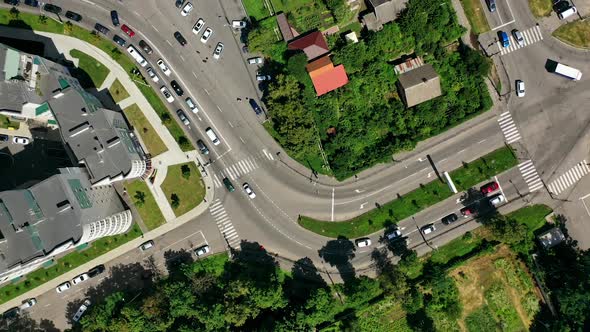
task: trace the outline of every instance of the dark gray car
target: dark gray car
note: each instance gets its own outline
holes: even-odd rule
[[[199,150],[200,150],[202,154],[207,155],[209,154],[209,151],[207,147],[204,142],[200,139],[198,140],[197,141],[197,146]]]

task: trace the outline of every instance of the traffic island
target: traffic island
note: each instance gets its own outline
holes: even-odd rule
[[[565,43],[573,47],[579,48],[590,49],[590,21],[584,20],[576,20],[578,21],[571,22],[561,26],[551,34],[556,38]]]

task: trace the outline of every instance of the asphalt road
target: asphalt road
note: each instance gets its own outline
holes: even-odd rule
[[[337,269],[320,259],[318,252],[330,239],[308,232],[297,225],[296,220],[299,213],[329,220],[346,219],[366,211],[435,178],[426,156],[431,156],[440,171],[450,170],[504,145],[505,136],[498,123],[498,114],[509,111],[522,138],[513,144],[523,161],[531,159],[545,183],[568,167],[571,149],[585,131],[590,116],[582,106],[588,102],[588,81],[586,76],[579,82],[570,82],[543,69],[547,58],[563,61],[587,73],[590,66],[583,56],[551,39],[545,30],[544,39],[506,54],[493,56],[499,70],[505,70],[510,82],[521,78],[527,85],[526,98],[518,98],[511,93],[502,97],[502,103],[498,108],[419,145],[413,152],[405,154],[394,163],[378,166],[361,174],[357,180],[352,179],[338,184],[324,177],[315,178],[311,173],[297,166],[268,135],[260,124],[266,119],[256,115],[247,103],[236,99],[255,98],[260,94],[255,79],[256,66],[246,65],[245,58],[255,55],[242,53],[239,35],[227,25],[230,21],[245,16],[238,1],[218,1],[198,2],[189,17],[182,17],[172,1],[72,1],[50,2],[84,15],[83,26],[92,27],[96,21],[107,26],[121,37],[125,34],[110,24],[109,10],[117,9],[122,24],[128,24],[137,35],[126,39],[136,46],[141,38],[154,48],[154,54],[145,56],[162,80],[152,86],[156,89],[176,78],[186,93],[170,106],[171,111],[182,107],[192,120],[189,128],[181,125],[193,142],[200,138],[209,144],[204,129],[211,126],[222,140],[219,146],[210,145],[212,163],[206,169],[218,182],[224,176],[232,177],[237,190],[230,194],[222,187],[214,187],[216,200],[220,202],[242,240],[258,241],[269,251],[293,260],[308,256],[319,266],[333,271]],[[408,240],[408,246],[422,252],[445,243],[477,225],[468,218],[462,218],[451,226],[440,225],[440,218],[452,212],[456,213],[463,205],[457,195],[401,223],[400,228]],[[159,249],[201,229],[215,252],[224,250],[224,240],[214,225],[218,214],[211,212],[155,240]],[[529,184],[516,168],[500,175],[498,179],[509,202],[505,208],[528,203]],[[500,25],[510,21],[508,14],[513,15],[515,21],[501,28],[510,31],[513,26],[522,29],[536,27],[525,2],[511,3],[510,14],[505,12],[503,1],[498,1]],[[64,326],[63,308],[55,304],[57,294],[44,294],[32,312],[34,317],[51,317]],[[204,45],[190,30],[200,16],[215,31],[210,41]],[[369,250],[358,250],[351,262],[357,271],[367,271],[371,266]],[[480,37],[483,45],[491,45],[488,53],[500,52],[494,44],[495,31]],[[189,95],[198,102],[201,110],[197,115],[190,112],[182,100]],[[143,258],[140,253],[134,253],[112,262],[113,265],[134,263]],[[435,222],[436,231],[427,237],[428,245],[417,228]],[[212,57],[213,48],[219,40],[226,45],[221,60],[215,61]],[[161,57],[173,71],[171,78],[164,76],[155,63]],[[250,200],[240,189],[242,182],[249,182],[258,195]],[[175,31],[180,31],[188,41],[188,45],[181,47],[172,36]],[[61,300],[65,302],[84,297],[81,284],[79,292]],[[381,233],[370,236],[374,243],[378,244]],[[174,245],[185,248],[191,245],[182,241]],[[246,163],[251,166],[247,171],[243,168]],[[43,306],[51,302],[50,310]],[[483,198],[482,206],[488,205]]]

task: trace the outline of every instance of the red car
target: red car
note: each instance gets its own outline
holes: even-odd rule
[[[464,216],[468,216],[474,214],[474,209],[470,207],[466,207],[462,209],[461,208],[460,213]]]
[[[126,25],[124,23],[121,27],[121,30],[126,33],[129,37],[133,37],[135,34],[135,32],[130,28]]]
[[[484,195],[488,194],[493,192],[499,188],[499,186],[497,182],[491,182],[481,187],[480,190]]]

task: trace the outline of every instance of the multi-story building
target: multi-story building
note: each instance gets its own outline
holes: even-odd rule
[[[57,174],[24,190],[13,190],[0,192],[0,283],[22,276],[38,268],[49,261],[55,256],[72,248],[102,237],[126,232],[132,226],[132,214],[124,205],[112,185],[92,185],[84,168],[64,168]]]

